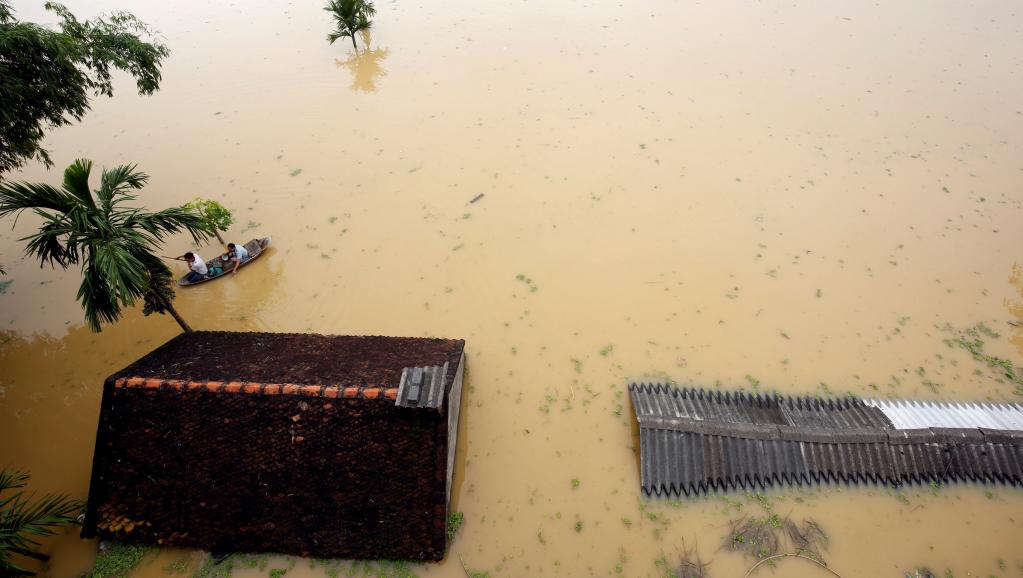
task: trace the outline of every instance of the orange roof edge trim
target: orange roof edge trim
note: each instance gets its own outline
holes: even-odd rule
[[[142,389],[185,392],[204,391],[218,393],[258,395],[295,395],[309,397],[379,399],[396,400],[398,387],[323,385],[303,385],[288,383],[266,383],[235,381],[191,381],[175,379],[146,378],[135,376],[133,377],[120,377],[114,380],[113,384],[116,389]]]

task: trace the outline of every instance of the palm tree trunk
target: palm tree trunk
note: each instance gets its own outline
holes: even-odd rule
[[[176,310],[170,301],[161,297],[164,303],[166,311],[168,311],[185,333],[189,333],[193,332],[192,328],[188,324],[180,315]]]
[[[352,33],[351,36],[353,47],[355,50],[356,54],[358,54],[358,51],[355,38],[354,33]]]
[[[214,228],[214,233],[216,237],[221,244],[222,245],[227,245],[220,234],[219,230],[215,229]]]

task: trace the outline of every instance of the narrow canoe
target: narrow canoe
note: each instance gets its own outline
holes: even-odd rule
[[[244,267],[253,261],[262,254],[271,243],[271,237],[266,237],[253,239],[243,245],[249,254],[249,258],[238,265]],[[187,281],[188,274],[181,277],[178,282],[179,286],[191,286],[203,283],[226,276],[227,272],[213,277],[207,277],[193,283]],[[206,261],[207,267],[211,268],[216,267],[224,268],[223,254]]]

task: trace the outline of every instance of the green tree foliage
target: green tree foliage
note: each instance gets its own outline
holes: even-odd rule
[[[0,473],[0,576],[13,577],[34,576],[34,573],[14,562],[14,558],[19,556],[45,561],[49,557],[38,551],[39,539],[54,534],[57,528],[73,523],[84,507],[82,503],[62,495],[47,495],[34,501],[24,497],[21,491],[10,493],[26,486],[30,477],[25,473],[3,469]]]
[[[158,42],[148,40],[153,34],[147,25],[127,12],[115,12],[103,18],[81,22],[61,4],[46,2],[45,8],[60,17],[59,30],[51,30],[32,23],[16,21],[7,0],[0,0],[0,137],[0,173],[15,169],[34,157],[52,167],[48,153],[41,145],[44,129],[68,124],[81,119],[89,108],[90,94],[112,96],[113,88],[111,73],[113,69],[120,69],[132,75],[141,94],[151,94],[160,87],[160,63],[169,53],[168,47]]]
[[[220,234],[220,230],[226,232],[234,222],[230,211],[216,201],[202,198],[196,198],[184,206],[186,208],[195,210],[205,219],[210,228],[214,233],[221,244],[226,244]]]
[[[102,324],[117,321],[124,307],[131,307],[139,298],[144,301],[144,313],[170,313],[185,331],[192,331],[172,306],[171,271],[155,253],[167,236],[180,232],[188,232],[196,242],[206,241],[212,234],[207,221],[195,210],[177,206],[156,212],[122,206],[124,202],[136,199],[129,191],[143,188],[149,176],[136,170],[135,165],[122,165],[110,170],[103,170],[99,188],[90,193],[89,184],[92,161],[79,159],[65,170],[63,186],[59,189],[45,184],[15,183],[0,183],[0,218],[30,210],[43,220],[39,231],[20,240],[27,241],[26,254],[38,258],[41,266],[48,264],[65,268],[81,264],[83,278],[77,296],[85,311],[85,319],[93,331],[100,331]]]
[[[354,35],[360,31],[369,30],[372,24],[371,17],[375,15],[375,8],[371,0],[330,0],[324,9],[332,14],[335,20],[336,30],[327,35],[328,41],[332,44],[338,39],[350,37],[354,48],[358,51]]]

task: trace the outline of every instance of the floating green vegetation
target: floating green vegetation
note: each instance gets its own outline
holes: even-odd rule
[[[417,578],[412,565],[404,561],[379,560],[375,561],[362,560],[356,561],[350,560],[325,559],[321,560],[310,560],[310,568],[320,567],[328,578],[353,577],[358,576],[376,578]]]
[[[190,564],[190,560],[189,556],[182,556],[164,566],[163,571],[164,573],[173,575],[178,574],[185,574],[188,572]]]
[[[824,561],[822,554],[829,546],[829,537],[820,525],[811,519],[804,519],[802,525],[798,525],[787,517],[781,518],[776,514],[761,517],[746,516],[730,522],[731,528],[723,546],[727,549],[741,552],[748,556],[762,561],[783,554],[807,557],[823,565]]]
[[[573,357],[569,359],[573,366],[574,371],[577,373],[582,373],[583,361]]]
[[[704,563],[695,551],[695,549],[687,549],[683,542],[683,547],[678,549],[677,562],[673,564],[668,560],[667,556],[663,555],[655,561],[655,565],[659,570],[663,578],[704,578],[709,576],[708,569],[709,563]]]
[[[297,176],[303,172],[303,169],[299,168],[296,168],[290,172],[290,176],[293,177]]]
[[[1006,380],[1015,385],[1015,395],[1023,395],[1023,369],[1019,368],[1010,360],[991,355],[985,352],[985,338],[997,339],[1001,336],[982,321],[965,330],[957,330],[949,325],[945,326],[946,331],[954,333],[954,337],[943,340],[950,348],[959,347],[969,352],[973,359],[986,365],[989,371],[994,374],[997,382],[1002,383]]]
[[[91,572],[86,575],[90,578],[120,578],[128,575],[139,565],[146,554],[157,549],[148,546],[134,545],[113,542],[105,549],[99,552]]]
[[[377,578],[417,578],[413,565],[405,561],[373,560],[308,559],[309,566],[313,569],[320,568],[328,578],[354,577]],[[290,556],[284,558],[288,566],[269,568],[272,555],[266,554],[253,555],[241,554],[233,554],[218,564],[209,556],[192,578],[230,578],[236,570],[259,570],[271,578],[281,578],[296,566],[296,559]]]
[[[526,284],[529,288],[530,292],[534,292],[538,291],[538,287],[534,284],[532,279],[526,276],[525,274],[519,273],[516,277],[517,280]]]
[[[609,344],[599,350],[599,355],[606,357],[611,354],[614,350],[614,344]]]
[[[252,569],[267,570],[270,554],[251,555],[241,554],[233,554],[218,563],[212,556],[208,556],[197,571],[193,574],[193,578],[229,578],[236,569]],[[294,566],[293,560],[290,567]]]
[[[580,478],[573,478],[571,481],[571,487],[573,490],[578,489],[581,483],[579,479]]]
[[[10,279],[6,279],[4,280],[0,280],[0,295],[5,294],[14,281]]]
[[[464,514],[460,512],[453,512],[448,515],[447,522],[447,538],[450,543],[464,524]]]

